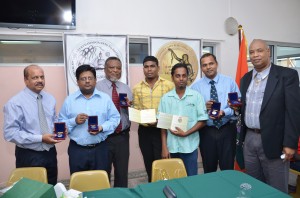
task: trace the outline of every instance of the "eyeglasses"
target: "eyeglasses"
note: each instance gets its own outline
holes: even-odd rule
[[[94,77],[83,77],[79,79],[79,80],[83,82],[88,81],[92,81],[96,78]]]

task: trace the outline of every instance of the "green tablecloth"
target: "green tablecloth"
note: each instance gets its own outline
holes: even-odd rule
[[[4,194],[1,198],[56,198],[56,196],[53,185],[43,183],[33,180],[27,178],[23,178],[17,182],[13,187]]]
[[[289,197],[288,195],[277,190],[241,172],[230,170],[226,171],[222,171],[183,178],[156,182],[152,183],[138,185],[137,187],[131,189],[121,188],[114,188],[103,190],[87,192],[83,193],[83,197],[90,198],[99,197],[103,198],[108,197],[133,198],[137,197],[141,198],[166,198],[163,192],[163,188],[168,184],[176,194],[178,198],[199,198],[203,197],[208,198],[219,198],[217,197],[234,198],[241,197],[242,194],[240,186],[243,184],[247,186],[251,186],[251,190],[246,193],[253,198],[282,198]]]

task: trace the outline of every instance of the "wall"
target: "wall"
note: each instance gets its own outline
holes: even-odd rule
[[[239,23],[243,25],[249,43],[254,38],[260,38],[272,41],[276,41],[294,43],[300,43],[300,24],[299,0],[264,0],[266,1],[256,0],[249,1],[243,0],[215,0],[211,1],[201,0],[191,0],[187,1],[173,0],[154,0],[150,1],[142,0],[132,0],[128,1],[112,0],[77,0],[77,30],[70,32],[79,33],[124,34],[142,36],[155,36],[189,38],[199,38],[219,42],[217,54],[220,72],[234,77],[237,60],[238,50],[238,35],[231,36],[227,35],[224,30],[224,21],[231,16],[236,18]],[[0,86],[1,90],[0,101],[1,109],[8,99],[24,87],[22,73],[22,67],[0,67]],[[60,108],[65,96],[65,81],[63,67],[48,67],[44,67],[47,81],[46,90],[53,94],[57,100],[57,109]],[[7,180],[9,173],[14,167],[15,160],[14,155],[14,145],[3,140],[2,134],[0,137],[0,154],[1,158],[0,167],[0,187]],[[133,125],[131,137],[131,153],[130,170],[138,170],[143,169],[141,158],[137,143],[136,130],[136,125]],[[69,177],[68,169],[67,142],[58,145],[59,171],[59,179],[65,179]],[[41,34],[59,31],[37,30],[11,30],[0,27],[0,35],[30,35]],[[141,67],[135,66],[131,66],[129,72],[132,86],[139,80],[143,78]],[[0,128],[3,128],[3,114],[1,111],[0,116]]]

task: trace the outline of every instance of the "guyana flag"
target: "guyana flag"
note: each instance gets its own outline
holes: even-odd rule
[[[244,32],[241,26],[239,26],[239,31],[241,32],[241,36],[240,49],[239,54],[237,67],[236,74],[236,82],[239,87],[240,87],[240,79],[248,72],[247,53],[247,42],[245,37]],[[236,149],[236,156],[234,165],[234,169],[236,170],[245,171],[243,152],[243,142],[240,141],[241,121],[241,115],[239,115],[237,123],[237,130]]]

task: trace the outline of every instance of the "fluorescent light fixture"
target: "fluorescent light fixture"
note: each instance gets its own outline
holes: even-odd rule
[[[23,41],[12,40],[8,41],[0,41],[1,44],[41,44],[41,41]]]

